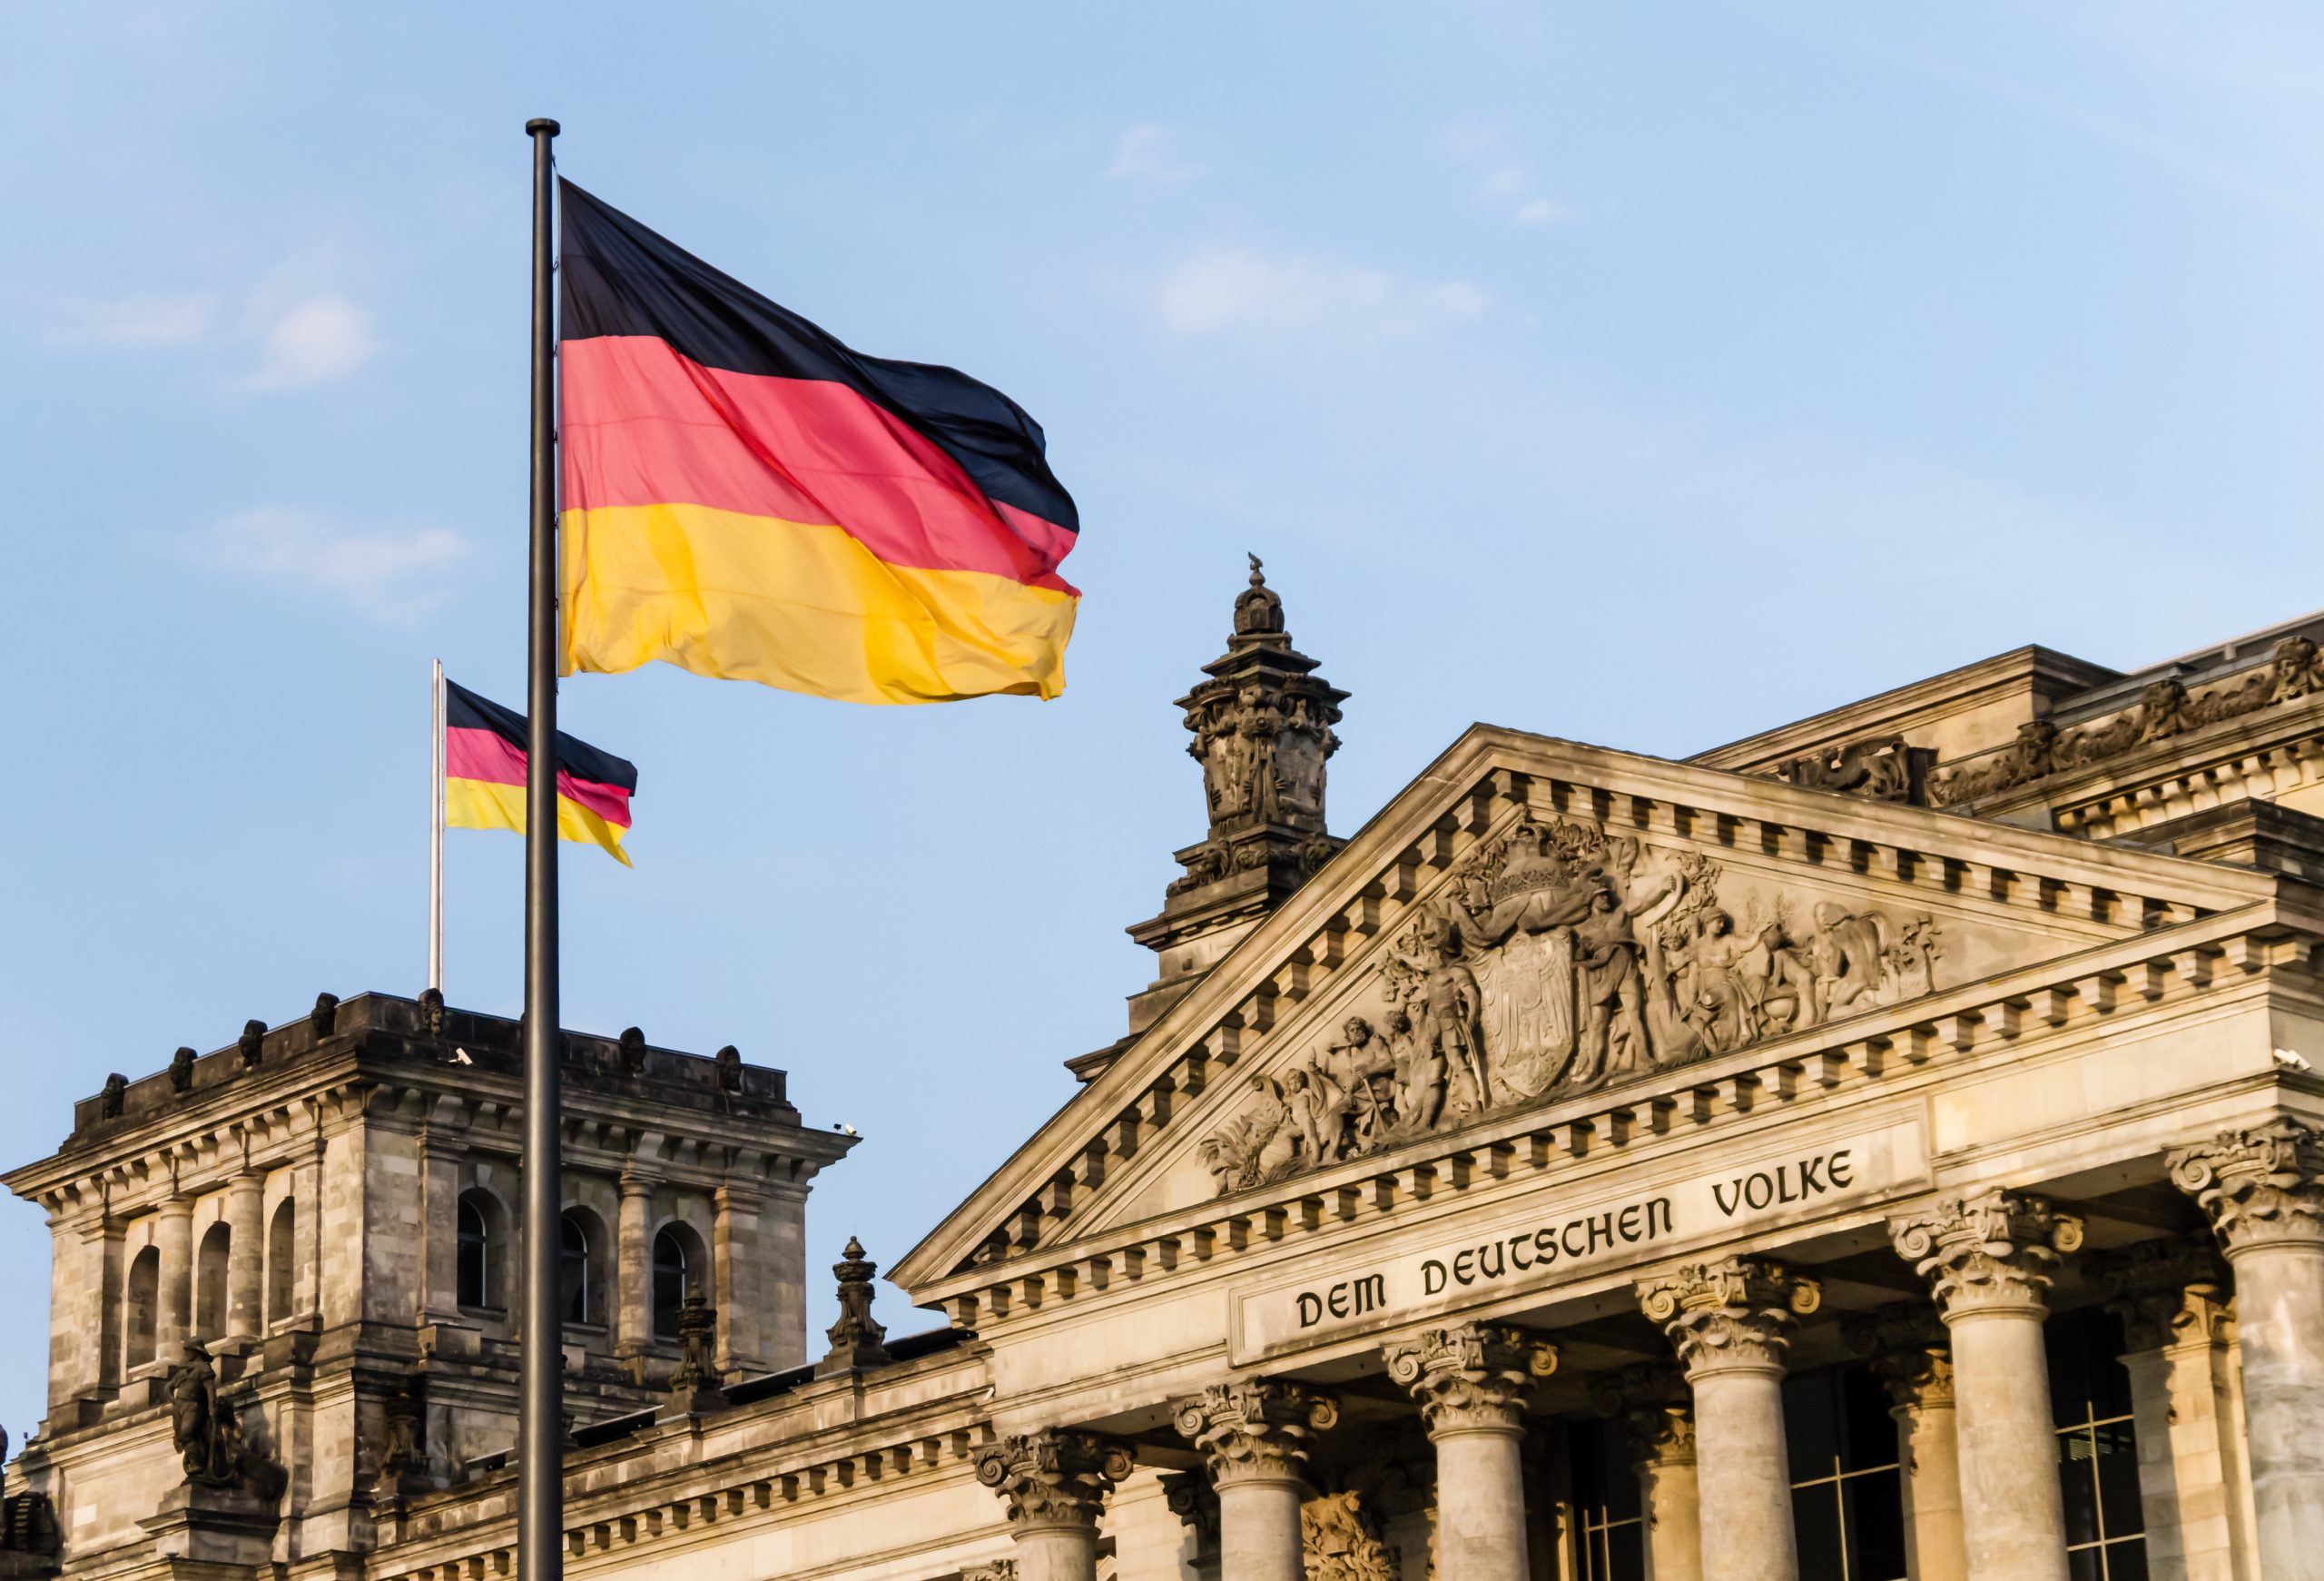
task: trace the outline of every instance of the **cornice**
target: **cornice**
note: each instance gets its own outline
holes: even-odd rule
[[[1098,1188],[1274,1026],[1281,1010],[1319,992],[1364,940],[1397,927],[1470,850],[1518,815],[1581,815],[1664,840],[1685,840],[1796,865],[1797,873],[1886,880],[1933,898],[1983,897],[2053,924],[2062,915],[2122,930],[2176,924],[2199,913],[2257,904],[2278,892],[2275,876],[1982,822],[1479,725],[1470,730],[1353,837],[1319,874],[1248,935],[1192,991],[1067,1103],[891,1271],[922,1305],[983,1247],[1014,1256],[1039,1244],[1044,1227],[1067,1218],[1078,1196]]]

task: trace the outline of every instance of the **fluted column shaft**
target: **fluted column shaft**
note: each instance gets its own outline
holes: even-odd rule
[[[1490,1323],[1469,1323],[1391,1342],[1383,1349],[1391,1378],[1406,1388],[1418,1403],[1437,1458],[1437,1559],[1440,1574],[1479,1581],[1528,1581],[1527,1516],[1521,1459],[1525,1408],[1533,1380],[1555,1369],[1555,1349],[1520,1329]]]
[[[193,1203],[191,1198],[177,1195],[162,1204],[155,1229],[155,1244],[159,1252],[159,1297],[157,1304],[155,1359],[172,1365],[179,1359],[185,1341],[191,1337],[192,1287],[191,1221]]]
[[[1904,1530],[1908,1581],[1964,1581],[1967,1574],[1953,1364],[1945,1329],[1932,1309],[1914,1307],[1891,1309],[1852,1320],[1847,1330],[1852,1347],[1866,1356],[1887,1388],[1897,1429],[1898,1460],[1903,1480]]]
[[[1016,1551],[1018,1581],[1095,1581],[1098,1521],[1108,1491],[1131,1471],[1134,1460],[1126,1446],[1085,1431],[1054,1428],[1011,1436],[981,1452],[977,1460],[978,1478],[1005,1499]]]
[[[1213,1388],[1177,1407],[1177,1429],[1204,1451],[1218,1505],[1222,1581],[1305,1581],[1300,1507],[1305,1492],[1305,1469],[1313,1435],[1336,1423],[1337,1407],[1330,1398],[1275,1380],[1246,1380]]]
[[[1662,1326],[1677,1350],[1693,1393],[1702,1575],[1724,1581],[1799,1581],[1781,1396],[1789,1333],[1797,1316],[1816,1309],[1821,1288],[1770,1262],[1733,1257],[1718,1263],[1689,1265],[1668,1277],[1640,1281],[1637,1292],[1647,1316]]]
[[[229,1228],[227,1336],[236,1339],[254,1339],[261,1334],[264,1257],[262,1217],[263,1177],[254,1172],[244,1172],[229,1182],[225,1216]]]
[[[2062,1257],[2081,1244],[2082,1223],[2037,1197],[1994,1191],[1940,1202],[1933,1211],[1891,1220],[1890,1235],[1898,1252],[1928,1280],[1948,1335],[1953,1365],[1961,1498],[1977,1517],[1965,1524],[1965,1551],[1968,1581],[2067,1581],[2064,1526],[2043,1335],[2047,1291]]]
[[[2324,1576],[2324,1141],[2305,1126],[2283,1120],[2252,1131],[2223,1132],[2211,1143],[2179,1151],[2169,1161],[2172,1180],[2204,1207],[2232,1270],[2260,1574],[2271,1581],[2318,1581]]]

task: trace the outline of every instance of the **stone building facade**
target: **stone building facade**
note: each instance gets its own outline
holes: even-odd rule
[[[2034,647],[1678,762],[1478,726],[1344,839],[1325,824],[1325,775],[1346,698],[1298,651],[1256,560],[1225,652],[1181,702],[1208,814],[1157,915],[1130,930],[1157,958],[1122,1039],[1067,1062],[1078,1084],[1056,1112],[889,1274],[940,1326],[891,1339],[872,1312],[873,1261],[852,1242],[837,1266],[842,1315],[812,1360],[802,1328],[803,1196],[847,1139],[802,1130],[777,1072],[573,1035],[567,1161],[583,1234],[571,1321],[566,1568],[574,1576],[891,1581],[2309,1581],[2324,1574],[2324,616],[2126,675]],[[367,995],[86,1102],[60,1151],[5,1178],[49,1213],[56,1241],[49,1418],[11,1469],[5,1560],[30,1575],[481,1581],[515,1573],[509,1332],[489,1267],[513,1229],[514,1028],[427,1004]]]

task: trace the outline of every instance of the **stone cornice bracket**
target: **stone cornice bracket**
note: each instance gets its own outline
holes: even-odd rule
[[[2254,1247],[2281,1243],[2324,1244],[2324,1144],[2315,1131],[2293,1120],[2280,1119],[2252,1130],[2221,1131],[2212,1141],[2172,1151],[2165,1161],[2173,1184],[2195,1197],[2211,1220],[2221,1244],[2230,1258]]]
[[[2139,1242],[2096,1260],[2093,1271],[2107,1299],[2106,1309],[2122,1319],[2128,1350],[2158,1349],[2180,1344],[2208,1344],[2227,1339],[2231,1313],[2228,1270],[2211,1237],[2201,1234]]]
[[[1006,1499],[1009,1519],[1017,1534],[1049,1528],[1094,1532],[1108,1490],[1129,1475],[1135,1464],[1128,1446],[1088,1431],[1069,1428],[1049,1428],[1008,1437],[980,1452],[976,1463],[977,1478]]]
[[[2037,1317],[2045,1312],[2047,1293],[2062,1260],[2083,1244],[2083,1221],[2036,1196],[1994,1190],[1974,1197],[1942,1200],[1932,1211],[1890,1219],[1888,1228],[1896,1252],[1930,1282],[1938,1311],[1948,1324],[1963,1316],[1995,1313]]]
[[[1882,1379],[1897,1410],[1946,1408],[1955,1403],[1953,1368],[1948,1334],[1934,1309],[1915,1303],[1889,1307],[1847,1319],[1842,1325],[1843,1340],[1854,1354],[1866,1358],[1872,1371]]]
[[[1553,1346],[1524,1329],[1502,1324],[1471,1322],[1450,1328],[1427,1329],[1413,1338],[1390,1341],[1382,1348],[1389,1377],[1415,1398],[1431,1438],[1461,1432],[1521,1433],[1533,1381],[1555,1371],[1558,1357]]]
[[[1294,1384],[1274,1379],[1246,1379],[1209,1388],[1176,1406],[1173,1416],[1178,1431],[1205,1454],[1214,1487],[1241,1482],[1296,1482],[1302,1480],[1312,1438],[1337,1423],[1339,1408],[1334,1400]]]
[[[1676,1367],[1656,1364],[1638,1364],[1591,1378],[1590,1399],[1600,1414],[1620,1420],[1625,1426],[1634,1457],[1641,1464],[1673,1465],[1695,1460],[1695,1428],[1690,1395],[1685,1374]]]
[[[1690,1379],[1723,1371],[1781,1371],[1795,1320],[1817,1309],[1821,1301],[1821,1285],[1766,1260],[1729,1257],[1715,1263],[1684,1265],[1672,1274],[1639,1281],[1635,1290],[1646,1317],[1664,1329]]]

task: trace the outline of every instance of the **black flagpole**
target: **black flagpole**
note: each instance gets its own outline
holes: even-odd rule
[[[561,1148],[556,712],[557,558],[555,463],[552,221],[552,141],[561,130],[555,120],[539,118],[526,124],[534,149],[533,301],[531,361],[530,511],[524,1055],[524,1131],[517,1548],[520,1581],[562,1581],[563,1351],[558,1302]]]

